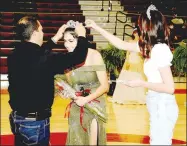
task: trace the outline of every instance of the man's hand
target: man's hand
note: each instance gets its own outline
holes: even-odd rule
[[[58,30],[54,37],[52,37],[52,40],[55,42],[53,43],[57,43],[63,36],[63,34],[65,30],[67,27],[67,25],[65,24],[61,26]]]
[[[82,23],[76,22],[75,32],[76,32],[78,36],[81,36],[86,37],[86,30],[84,26],[83,27]]]

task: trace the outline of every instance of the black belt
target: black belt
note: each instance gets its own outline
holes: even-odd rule
[[[50,109],[46,109],[41,111],[35,112],[25,112],[21,111],[23,112],[18,111],[14,111],[14,115],[15,113],[16,115],[24,117],[26,119],[42,120],[43,120],[47,118],[51,117],[51,110]]]

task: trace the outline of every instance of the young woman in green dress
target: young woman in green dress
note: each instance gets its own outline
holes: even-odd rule
[[[68,84],[77,91],[84,90],[90,92],[85,97],[79,96],[70,104],[69,115],[68,121],[69,127],[66,143],[66,145],[106,145],[106,137],[105,122],[99,119],[98,115],[83,107],[85,104],[89,104],[89,102],[93,102],[99,106],[102,110],[102,112],[106,114],[106,103],[105,101],[106,97],[106,93],[109,87],[107,75],[105,65],[102,58],[100,53],[96,50],[89,48],[87,57],[84,64],[80,68],[75,68],[65,74]],[[64,33],[63,40],[64,38],[64,45],[69,52],[73,52],[77,44],[77,35],[74,28],[67,28]]]

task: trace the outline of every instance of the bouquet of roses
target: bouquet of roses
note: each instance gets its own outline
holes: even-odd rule
[[[90,94],[90,91],[88,90],[84,90],[84,88],[83,88],[79,91],[78,92],[67,83],[65,81],[61,80],[62,81],[57,82],[57,85],[64,91],[60,92],[63,94],[64,98],[71,98],[73,100],[75,97],[80,96],[86,96]],[[88,103],[84,105],[84,107],[94,114],[97,115],[98,115],[99,119],[106,123],[106,116],[103,111],[103,109],[95,102],[100,102],[96,100],[92,100],[94,101],[91,101]]]

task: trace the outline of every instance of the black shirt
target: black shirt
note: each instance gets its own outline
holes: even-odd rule
[[[78,37],[78,44],[74,52],[68,53],[52,53],[51,51],[55,44],[51,40],[47,42],[44,46],[40,47],[39,45],[33,43],[27,42],[23,42],[13,50],[15,51],[8,57],[8,73],[9,85],[8,89],[10,97],[9,103],[12,109],[12,110],[24,112],[36,112],[41,111],[47,108],[51,108],[54,98],[54,75],[58,73],[64,73],[64,70],[76,65],[83,63],[85,61],[88,49],[88,41],[83,37]]]

